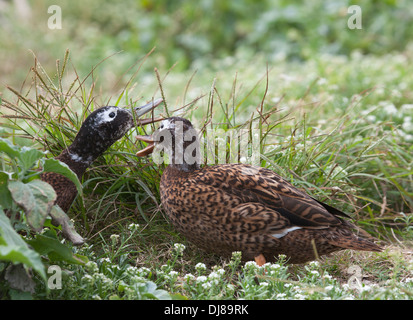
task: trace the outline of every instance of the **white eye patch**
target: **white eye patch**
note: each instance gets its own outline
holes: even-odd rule
[[[118,108],[114,107],[110,107],[106,109],[98,114],[95,121],[98,124],[106,122],[109,122],[116,118]]]
[[[163,129],[174,129],[175,127],[175,123],[174,123],[167,119],[168,120],[163,120],[161,123],[160,127],[161,131]]]

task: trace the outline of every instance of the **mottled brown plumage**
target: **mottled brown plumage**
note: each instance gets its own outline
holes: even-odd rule
[[[64,212],[67,212],[76,197],[78,193],[77,189],[74,183],[70,180],[64,176],[57,173],[51,172],[45,172],[40,175],[42,180],[49,183],[54,189],[56,193],[57,197],[56,202]],[[58,156],[54,158],[68,165],[71,170],[76,174],[79,180],[80,180],[88,167],[89,166],[80,162],[74,161],[70,157],[68,149],[66,149]]]
[[[72,144],[64,150],[56,159],[68,165],[71,170],[81,179],[86,170],[94,160],[110,147],[115,142],[121,138],[135,125],[131,110],[110,106],[106,106],[96,110],[89,115],[82,125]],[[78,193],[77,189],[74,183],[67,178],[57,173],[51,172],[41,173],[41,179],[51,185],[54,189],[57,195],[56,203],[63,211],[67,212]],[[152,110],[162,102],[162,98],[135,109],[136,118]],[[139,121],[136,124],[149,124],[160,119],[148,119]]]
[[[285,254],[291,263],[301,263],[316,259],[316,254],[320,256],[344,249],[380,251],[380,247],[371,241],[358,236],[353,230],[357,228],[343,218],[348,216],[338,210],[316,200],[298,189],[273,171],[244,164],[223,164],[201,168],[197,165],[177,164],[174,160],[175,147],[169,148],[172,162],[165,170],[161,178],[160,187],[161,200],[166,213],[174,227],[190,241],[202,249],[227,257],[234,251],[242,251],[243,261],[264,258],[268,261],[274,261],[279,254]],[[177,121],[183,121],[183,133],[191,127],[189,121],[179,118],[171,118],[163,121],[162,131],[169,130],[174,137],[173,142],[179,139],[174,131]],[[192,140],[183,144],[184,148],[195,141]],[[145,150],[137,155],[147,154]]]

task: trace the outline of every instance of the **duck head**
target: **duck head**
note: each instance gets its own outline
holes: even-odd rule
[[[163,99],[158,99],[143,106],[134,108],[133,111],[115,106],[105,106],[98,109],[91,113],[86,119],[82,125],[72,144],[68,148],[68,152],[70,157],[73,161],[89,165],[100,155],[110,147],[115,142],[124,136],[135,124],[134,117],[136,120],[136,125],[142,125],[161,120],[162,119],[152,119],[138,120],[144,114],[151,111],[161,103]],[[131,113],[134,112],[135,116]]]
[[[157,148],[159,152],[163,150],[168,156],[169,160],[169,164],[180,170],[189,171],[199,168],[200,160],[200,155],[198,133],[193,127],[190,121],[186,119],[178,117],[171,117],[162,121],[158,129],[150,136],[137,136],[137,139],[148,143],[149,145],[135,154],[138,156],[145,156],[154,152]]]

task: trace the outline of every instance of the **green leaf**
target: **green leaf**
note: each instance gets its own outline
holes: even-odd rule
[[[80,195],[82,195],[82,186],[76,174],[70,169],[68,165],[55,159],[44,159],[43,164],[43,168],[44,172],[53,172],[58,173],[64,176],[69,179],[75,184]]]
[[[31,276],[29,272],[22,263],[17,264],[10,264],[6,269],[5,273],[4,278],[12,289],[16,289],[23,292],[28,292],[32,294],[35,292],[35,287],[36,285]]]
[[[20,152],[18,156],[19,163],[25,171],[26,170],[27,170],[34,166],[35,162],[37,161],[45,156],[45,154],[43,151],[23,146],[25,147],[22,147]]]
[[[33,268],[35,270],[41,275],[44,280],[46,280],[46,274],[44,266],[42,263],[40,255],[29,247],[25,241],[21,237],[13,228],[8,218],[0,207],[0,260],[9,261],[15,264],[18,263],[22,263],[29,267]]]
[[[137,283],[131,286],[131,289],[136,291],[138,293],[138,297],[143,300],[150,299],[167,300],[171,300],[171,297],[167,291],[161,289],[157,289],[157,285],[153,282],[152,281],[148,281],[144,283]]]
[[[83,264],[88,262],[88,258],[82,255],[74,254],[70,248],[60,242],[55,233],[51,230],[47,230],[44,234],[40,234],[36,235],[35,239],[27,241],[34,249],[42,255],[47,255],[51,261],[63,261],[76,264]]]
[[[0,171],[0,206],[5,209],[7,209],[11,207],[12,203],[12,198],[9,190],[8,189],[8,181],[10,177],[8,173]]]
[[[4,152],[5,153],[11,158],[18,158],[20,153],[20,152],[19,148],[13,145],[12,142],[6,139],[0,138],[0,152]]]
[[[42,228],[45,220],[56,200],[56,194],[53,188],[47,183],[40,180],[33,180],[27,183],[24,183],[20,181],[9,181],[8,189],[11,193],[13,200],[24,210],[28,224],[36,231],[40,231]]]
[[[0,139],[0,151],[5,153],[11,158],[17,159],[23,171],[30,169],[35,163],[37,161],[42,158],[46,154],[44,152],[33,148],[27,147],[23,147],[21,148],[17,146],[13,145],[11,141],[1,138]]]

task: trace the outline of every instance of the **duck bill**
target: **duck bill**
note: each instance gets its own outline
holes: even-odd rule
[[[151,101],[143,106],[135,107],[134,110],[137,120],[136,118],[137,125],[144,125],[152,123],[163,120],[163,118],[138,119],[141,117],[141,116],[149,112],[150,112],[158,106],[163,102],[162,98]]]
[[[135,154],[139,157],[147,156],[153,152],[155,146],[154,143],[152,136],[142,135],[138,135],[136,138],[137,140],[146,142],[148,145],[147,147],[139,151]]]

